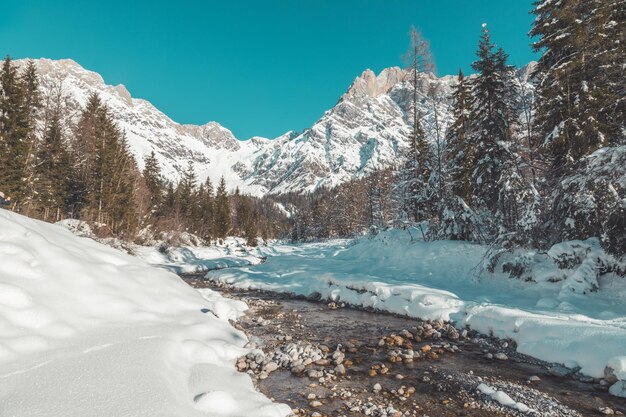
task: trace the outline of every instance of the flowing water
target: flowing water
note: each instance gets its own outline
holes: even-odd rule
[[[416,319],[288,297],[281,294],[258,291],[244,291],[220,286],[195,276],[182,276],[190,285],[197,288],[207,287],[221,292],[224,296],[244,300],[250,307],[248,314],[235,324],[268,355],[288,343],[297,342],[330,348],[329,356],[340,345],[345,354],[345,375],[335,371],[333,364],[322,366],[311,364],[307,368],[325,371],[324,378],[309,378],[306,373],[292,372],[281,367],[264,379],[255,378],[258,389],[269,397],[289,405],[301,415],[330,416],[428,416],[432,417],[461,416],[585,416],[601,415],[600,408],[608,407],[617,413],[626,412],[626,400],[610,396],[604,382],[577,374],[563,376],[564,368],[516,353],[512,342],[470,333],[466,337],[416,340],[405,340],[413,350],[420,351],[427,345],[436,355],[409,362],[389,362],[390,353],[399,347],[380,343],[381,339],[393,335],[401,335],[403,331],[425,323]],[[504,406],[476,390],[481,383],[494,387],[532,409],[525,413]],[[507,359],[495,359],[488,355],[505,354]],[[380,384],[380,390],[374,390],[374,384]]]

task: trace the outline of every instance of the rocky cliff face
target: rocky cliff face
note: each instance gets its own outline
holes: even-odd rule
[[[227,129],[214,121],[201,126],[177,124],[146,100],[134,98],[123,85],[113,86],[107,85],[99,74],[85,69],[72,60],[37,59],[36,63],[44,92],[60,84],[66,97],[67,107],[73,111],[72,121],[76,122],[89,94],[96,92],[111,109],[116,121],[126,134],[130,148],[141,168],[147,155],[154,151],[168,180],[177,182],[189,161],[193,162],[200,181],[210,176],[214,182],[223,174],[230,188],[239,187],[246,192],[256,194],[311,191],[320,186],[334,186],[351,179],[366,175],[373,170],[396,165],[406,145],[409,132],[410,101],[412,90],[408,81],[408,73],[397,67],[387,68],[377,75],[370,70],[364,71],[352,84],[334,107],[324,113],[312,126],[301,133],[289,132],[273,140],[257,137],[241,142]],[[443,132],[450,118],[448,96],[455,79],[451,76],[438,78],[430,74],[420,74],[418,83],[419,107],[425,124],[433,124],[436,112]]]

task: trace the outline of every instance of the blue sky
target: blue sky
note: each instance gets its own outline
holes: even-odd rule
[[[510,54],[512,64],[520,66],[537,57],[531,50],[527,33],[533,20],[531,0],[283,0],[216,1],[114,0],[65,1],[61,0],[0,0],[0,54],[18,58],[31,57],[72,58],[86,68],[101,73],[108,84],[125,84],[134,97],[145,98],[178,122],[202,124],[215,119],[243,139],[256,135],[274,137],[290,130],[300,130],[311,125],[327,109],[333,105],[357,75],[368,67],[377,72],[384,68],[401,64],[401,55],[407,50],[409,25],[415,24],[430,41],[440,75],[456,73],[460,66],[469,73],[482,23],[488,22],[494,41]]]

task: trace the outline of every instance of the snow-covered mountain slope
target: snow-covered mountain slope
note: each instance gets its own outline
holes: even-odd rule
[[[145,158],[154,150],[160,164],[165,178],[174,182],[178,181],[188,162],[192,161],[199,179],[204,181],[208,175],[215,181],[221,176],[225,176],[228,186],[232,188],[239,186],[254,194],[261,194],[266,191],[254,185],[246,185],[237,171],[242,169],[258,149],[259,140],[249,141],[238,141],[231,132],[216,122],[210,122],[202,126],[178,124],[146,100],[133,98],[123,85],[111,86],[106,84],[99,74],[85,69],[75,62],[67,59],[63,60],[35,59],[43,92],[53,91],[60,82],[65,98],[65,104],[72,114],[71,122],[76,122],[91,93],[98,93],[100,97],[110,108],[118,125],[125,133],[131,150],[135,157],[140,168],[143,168]],[[26,60],[18,60],[18,64],[24,64]]]
[[[384,69],[377,77],[371,70],[366,70],[356,79],[334,107],[326,112],[313,126],[297,136],[284,136],[272,142],[270,146],[257,154],[247,178],[253,178],[252,183],[268,189],[273,193],[309,191],[321,185],[336,186],[348,180],[360,177],[374,170],[395,165],[406,146],[409,132],[409,105],[412,88],[408,82],[408,73],[397,67]],[[435,101],[428,97],[429,92],[436,92],[442,99],[437,105],[440,123],[445,124],[449,117],[447,98],[455,78],[449,76],[441,78],[428,74],[421,74],[419,80],[420,111],[426,123],[433,124]]]
[[[334,107],[327,111],[312,126],[301,133],[289,132],[273,140],[257,137],[242,142],[217,122],[210,122],[202,126],[177,124],[146,100],[133,98],[123,85],[113,86],[107,85],[99,74],[85,69],[72,60],[37,59],[36,63],[44,90],[50,90],[61,82],[69,109],[75,110],[73,121],[77,119],[90,94],[96,92],[111,109],[120,127],[125,131],[131,149],[141,168],[145,158],[151,151],[155,152],[167,179],[176,183],[189,161],[193,162],[200,181],[210,176],[214,181],[224,174],[229,188],[239,187],[246,192],[256,194],[310,191],[322,185],[333,186],[367,174],[373,170],[396,165],[406,144],[409,131],[409,106],[412,89],[408,81],[408,73],[397,67],[384,69],[377,77],[371,70],[366,70],[356,79]],[[435,112],[443,134],[450,119],[450,113],[448,97],[455,80],[454,76],[436,77],[430,74],[421,74],[419,78],[419,107],[428,131],[434,132]],[[528,71],[520,71],[521,78],[525,77]]]

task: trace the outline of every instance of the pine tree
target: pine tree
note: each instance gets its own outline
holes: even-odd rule
[[[470,141],[471,101],[472,101],[470,87],[468,80],[464,75],[460,68],[457,83],[454,87],[452,95],[453,107],[453,121],[447,132],[447,145],[445,157],[446,170],[449,176],[451,193],[463,199],[468,204],[472,204],[472,193],[470,180],[474,162],[474,144]]]
[[[213,226],[215,214],[214,194],[212,182],[208,176],[203,187],[203,193],[200,198],[201,216],[201,236],[205,241],[210,242],[214,234],[214,226]]]
[[[194,212],[197,203],[195,195],[197,179],[194,167],[193,162],[189,161],[188,165],[176,190],[178,205],[180,208],[181,214],[185,216],[191,216]]]
[[[623,79],[626,56],[624,37],[626,26],[626,2],[622,0],[605,1],[601,0],[547,0],[535,3],[536,20],[530,34],[539,38],[533,48],[543,52],[537,66],[537,76],[541,79],[537,89],[535,129],[538,133],[545,159],[550,163],[546,178],[550,200],[550,209],[547,216],[547,235],[550,243],[572,239],[585,239],[591,236],[599,236],[608,250],[623,254],[623,221],[618,220],[624,211],[625,190],[619,178],[624,162],[620,145],[626,144],[626,134],[623,127],[626,102],[626,88]]]
[[[246,239],[246,244],[249,246],[257,246],[257,234],[256,219],[252,210],[250,200],[247,196],[240,196],[237,208],[237,218],[243,235]]]
[[[134,160],[128,149],[126,139],[115,123],[109,110],[95,93],[89,98],[87,106],[83,111],[75,132],[72,149],[73,159],[76,163],[74,169],[76,180],[72,186],[71,202],[75,210],[79,210],[82,218],[108,230],[112,233],[129,233],[137,225],[135,209],[134,192],[138,171]]]
[[[623,76],[623,66],[626,62],[623,35],[626,25],[624,16],[625,2],[621,0],[612,1],[600,0],[546,0],[536,2],[534,12],[536,19],[530,34],[539,38],[533,45],[535,50],[543,52],[536,68],[541,80],[537,88],[537,130],[543,139],[551,164],[549,176],[553,184],[563,176],[571,172],[571,167],[584,156],[609,143],[623,142],[626,135],[623,130],[624,111],[626,104]]]
[[[0,171],[0,188],[6,194],[12,196],[18,207],[27,195],[27,185],[26,180],[28,176],[27,168],[30,145],[28,140],[30,133],[30,129],[28,116],[30,112],[25,103],[24,86],[17,69],[8,55],[4,60],[0,74],[0,163],[3,167]]]
[[[471,109],[472,100],[470,83],[460,69],[459,74],[451,95],[453,120],[446,133],[446,146],[444,156],[445,172],[447,176],[446,186],[442,196],[436,203],[437,211],[437,216],[431,223],[429,230],[430,237],[437,239],[480,241],[485,240],[481,218],[471,207],[473,196],[471,179],[474,166],[474,144],[471,140],[471,124],[472,120]]]
[[[515,100],[517,96],[515,85],[512,81],[513,70],[506,62],[508,57],[504,51],[492,44],[487,27],[484,24],[477,54],[478,60],[473,63],[471,67],[479,73],[472,83],[471,90],[473,98],[472,105],[472,124],[470,140],[475,145],[474,166],[471,177],[472,193],[475,199],[475,205],[485,209],[494,215],[503,204],[501,192],[512,168],[513,158],[510,148],[512,142],[513,124],[516,118],[515,109]]]
[[[226,238],[231,229],[231,217],[229,200],[224,177],[222,175],[216,192],[215,203],[214,232],[216,237],[222,239]]]
[[[87,204],[87,196],[92,191],[94,178],[92,176],[92,167],[95,165],[97,133],[98,128],[97,121],[97,115],[101,110],[102,104],[98,94],[92,94],[88,99],[87,105],[83,110],[74,132],[71,143],[71,159],[74,163],[72,168],[73,174],[70,189],[70,198],[68,202],[71,209],[72,216],[75,217],[79,216]]]
[[[61,91],[58,90],[51,105],[42,142],[39,147],[35,160],[35,188],[37,204],[44,220],[58,221],[64,216],[70,191],[70,177],[72,176],[70,155],[67,150],[67,142],[64,136],[62,124],[62,118]]]
[[[163,201],[164,187],[160,166],[155,154],[153,150],[150,155],[145,160],[145,166],[143,172],[143,177],[149,193],[150,205],[151,213],[158,214]]]
[[[39,79],[35,65],[33,60],[28,60],[20,80],[24,103],[23,104],[24,117],[26,122],[28,134],[25,138],[27,150],[24,163],[24,186],[22,206],[26,214],[28,215],[32,207],[36,192],[36,156],[38,143],[38,139],[36,133],[38,113],[42,107],[41,94],[39,88]]]
[[[164,216],[171,216],[175,213],[177,209],[176,204],[176,193],[173,185],[170,181],[167,184],[164,202]]]

